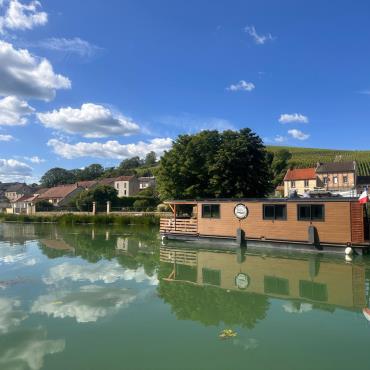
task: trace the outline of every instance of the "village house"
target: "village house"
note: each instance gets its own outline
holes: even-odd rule
[[[135,176],[120,176],[115,179],[114,183],[114,187],[118,192],[118,197],[128,197],[136,195],[139,192],[140,188],[139,181],[137,177]]]
[[[287,197],[291,194],[295,192],[299,195],[303,195],[308,192],[314,190],[318,186],[318,182],[316,173],[315,168],[301,168],[297,169],[289,169],[286,174],[284,178],[284,196]]]
[[[32,194],[32,190],[29,186],[24,183],[17,183],[8,187],[5,191],[5,197],[11,202],[13,202],[22,197],[26,195]]]
[[[55,206],[62,206],[67,205],[70,200],[84,190],[84,188],[80,187],[76,184],[72,184],[70,185],[63,185],[51,188],[46,191],[42,194],[38,196],[38,201],[45,200],[49,202]]]
[[[139,182],[139,186],[140,190],[143,189],[145,189],[149,187],[155,188],[156,184],[156,180],[154,176],[150,177],[140,177],[138,178]]]
[[[328,191],[333,192],[345,192],[354,191],[354,195],[356,195],[356,164],[355,160],[350,162],[342,162],[322,163],[318,163],[316,169],[316,173],[318,178],[322,184],[323,188]]]
[[[37,200],[39,195],[35,194],[31,194],[33,195],[25,195],[15,201],[11,202],[11,208],[8,212],[8,213],[19,214],[31,214],[35,213],[36,209],[35,210],[36,200]]]

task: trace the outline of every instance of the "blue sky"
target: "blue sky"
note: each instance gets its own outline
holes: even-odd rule
[[[202,129],[237,129],[249,126],[269,144],[345,149],[369,149],[370,119],[370,3],[366,1],[336,1],[334,6],[330,1],[175,1],[74,0],[50,1],[0,0],[0,181],[15,180],[35,181],[50,167],[79,168],[91,163],[101,163],[105,166],[117,165],[123,158],[154,150],[160,155],[178,134],[196,132]]]

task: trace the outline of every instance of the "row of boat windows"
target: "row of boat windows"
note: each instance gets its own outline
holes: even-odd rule
[[[328,300],[327,288],[326,284],[319,283],[305,280],[299,280],[299,293],[300,297],[311,300],[324,302]],[[290,294],[289,279],[281,278],[273,276],[264,276],[264,294],[271,294],[284,295],[289,296]],[[207,268],[202,268],[202,283],[215,286],[221,286],[221,271]]]
[[[324,205],[314,204],[297,204],[297,221],[320,221],[324,220],[325,213],[325,209]],[[263,220],[287,220],[287,205],[275,204],[271,205],[263,204]],[[220,204],[202,204],[202,218],[220,218]]]
[[[299,280],[299,297],[311,300],[324,302],[328,300],[327,284],[319,283],[307,280]],[[266,275],[264,278],[264,294],[272,294],[290,296],[290,286],[289,279]],[[176,264],[176,275],[177,279],[193,282],[198,282],[197,272],[197,268],[190,266],[180,264]],[[206,285],[221,286],[221,270],[208,268],[202,268],[201,274],[202,283]]]

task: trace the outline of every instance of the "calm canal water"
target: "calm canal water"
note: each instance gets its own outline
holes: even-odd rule
[[[198,370],[275,369],[293,370],[302,369],[370,369],[370,323],[366,318],[366,309],[369,305],[370,259],[360,258],[345,263],[343,256],[335,257],[295,254],[244,253],[221,250],[198,249],[188,244],[161,245],[157,230],[146,227],[105,228],[79,227],[58,227],[54,225],[0,224],[0,370],[45,370],[186,369]],[[232,329],[238,336],[222,340],[218,334],[224,329]]]

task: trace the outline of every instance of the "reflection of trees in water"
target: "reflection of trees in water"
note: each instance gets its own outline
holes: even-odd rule
[[[253,328],[257,322],[263,320],[266,316],[269,305],[268,299],[266,296],[250,293],[235,291],[229,291],[216,287],[195,285],[191,283],[175,281],[168,281],[160,279],[158,290],[159,296],[167,303],[171,305],[173,311],[178,319],[198,321],[206,325],[218,325],[222,323],[229,325],[240,325],[244,327]],[[167,276],[170,269],[169,264],[161,264],[160,276]]]
[[[77,256],[91,263],[96,263],[103,259],[110,260],[115,259],[123,268],[136,269],[142,266],[148,276],[153,276],[157,269],[159,258],[159,248],[158,231],[156,227],[142,226],[116,227],[107,228],[103,227],[75,226],[69,227],[53,226],[58,229],[53,238],[58,238],[70,246],[73,251],[73,256]],[[71,251],[53,249],[39,242],[42,253],[50,258],[58,258],[72,253]],[[118,239],[127,239],[128,248],[124,251],[117,250]]]

